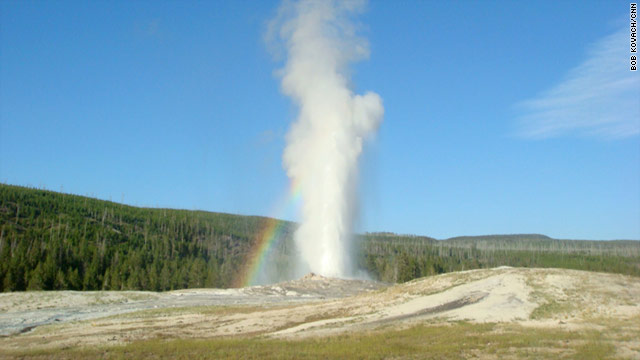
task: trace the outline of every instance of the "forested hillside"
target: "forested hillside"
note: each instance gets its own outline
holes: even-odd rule
[[[0,184],[0,286],[3,291],[38,289],[116,290],[125,289],[163,290],[200,287],[228,287],[233,285],[247,261],[247,256],[268,219],[264,218],[197,211],[140,208],[74,195]],[[500,235],[477,237],[461,237],[441,240],[425,237],[377,233],[358,236],[357,246],[361,249],[357,263],[374,277],[389,282],[406,281],[417,277],[458,270],[499,266],[557,267],[622,273],[640,276],[640,241],[601,241],[555,240],[542,235]],[[291,243],[295,224],[285,222],[283,235],[269,256],[283,268],[293,255]]]
[[[548,267],[610,272],[640,276],[640,241],[631,240],[613,241],[559,240],[536,234],[498,235],[467,237],[458,237],[445,240],[436,240],[431,238],[388,234],[367,234],[362,242],[362,255],[359,265],[380,280],[391,282],[404,282],[414,278],[447,272],[481,268],[490,268],[504,265],[518,267]]]
[[[163,290],[193,287],[226,287],[230,286],[265,218],[193,211],[139,208],[78,196],[5,185],[0,185],[0,281],[4,291],[32,289],[134,289]]]

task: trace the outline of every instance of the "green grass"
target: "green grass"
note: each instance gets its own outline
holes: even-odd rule
[[[563,315],[570,314],[574,307],[573,305],[568,302],[561,302],[554,300],[547,300],[546,302],[540,305],[531,312],[530,318],[535,320],[548,319],[558,315],[565,314]]]
[[[238,359],[315,359],[319,358],[356,359],[384,359],[388,358],[407,359],[463,359],[477,357],[520,358],[598,359],[612,356],[615,349],[602,333],[593,330],[577,331],[566,331],[559,329],[538,329],[526,328],[516,325],[478,324],[461,322],[450,325],[421,325],[402,330],[390,329],[327,337],[292,340],[253,338],[179,339],[156,339],[133,342],[123,346],[58,350],[25,351],[6,354],[14,357],[40,359],[64,359],[87,358],[121,359],[140,358],[162,359],[166,358],[177,359],[231,358]]]

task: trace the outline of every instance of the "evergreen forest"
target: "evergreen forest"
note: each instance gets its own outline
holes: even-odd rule
[[[0,290],[5,291],[38,290],[142,290],[160,291],[176,289],[209,287],[224,288],[238,286],[238,276],[244,272],[262,229],[275,219],[210,212],[136,207],[80,196],[4,184],[0,184]],[[429,237],[388,233],[368,233],[357,236],[358,257],[353,260],[372,277],[384,282],[404,282],[420,277],[454,271],[503,266],[530,267],[549,267],[608,272],[640,276],[640,240],[597,241],[553,239],[543,235],[531,234],[460,237],[438,240]],[[296,223],[282,222],[283,232],[268,257],[284,273],[295,255],[292,238]]]

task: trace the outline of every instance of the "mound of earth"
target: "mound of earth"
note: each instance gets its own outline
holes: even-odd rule
[[[244,293],[253,295],[258,294],[268,295],[270,294],[277,295],[300,296],[324,299],[331,298],[339,298],[351,296],[385,287],[390,285],[367,280],[343,279],[326,277],[314,273],[310,273],[297,280],[289,281],[273,285],[255,286],[243,289]]]
[[[392,327],[406,327],[415,324],[442,324],[464,321],[476,323],[500,323],[539,328],[549,327],[576,330],[588,328],[615,333],[617,345],[639,356],[640,345],[640,278],[620,275],[557,269],[502,268],[458,272],[423,278],[399,285],[380,284],[371,281],[333,279],[311,274],[297,280],[273,285],[236,289],[199,289],[161,293],[139,292],[33,292],[0,294],[0,330],[4,336],[0,340],[0,349],[43,348],[115,344],[150,338],[207,338],[223,336],[259,336],[292,338],[327,335]]]
[[[192,289],[172,291],[163,293],[140,291],[38,291],[7,293],[0,293],[0,336],[8,336],[24,333],[44,325],[95,319],[151,309],[184,309],[194,307],[233,306],[266,306],[318,301],[329,299],[346,297],[378,289],[388,285],[371,281],[330,278],[311,273],[300,279],[271,285],[255,286],[238,289]]]

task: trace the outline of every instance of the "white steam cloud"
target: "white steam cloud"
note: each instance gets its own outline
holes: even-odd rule
[[[283,157],[284,166],[293,183],[300,187],[303,201],[300,227],[295,232],[295,240],[306,269],[327,276],[348,277],[353,275],[355,270],[351,264],[350,245],[356,200],[356,188],[359,157],[362,151],[363,140],[376,131],[382,119],[384,110],[380,96],[371,92],[361,95],[354,94],[349,85],[348,64],[368,57],[367,41],[357,36],[351,18],[365,7],[363,1],[324,1],[304,0],[295,3],[287,2],[281,6],[279,15],[272,25],[277,31],[286,51],[285,67],[281,69],[282,91],[294,101],[299,110],[298,118],[292,125],[287,135],[287,144]]]

